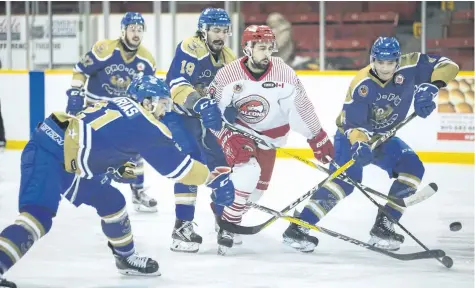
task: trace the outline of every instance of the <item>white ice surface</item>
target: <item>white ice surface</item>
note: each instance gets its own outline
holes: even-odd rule
[[[55,287],[105,288],[120,287],[142,288],[147,287],[268,287],[299,288],[366,287],[403,288],[444,287],[457,288],[474,287],[474,166],[426,165],[425,183],[436,182],[439,186],[439,192],[431,198],[407,210],[401,223],[428,247],[442,249],[453,258],[455,263],[452,269],[447,269],[435,260],[423,260],[407,262],[392,259],[365,249],[322,234],[312,232],[321,240],[314,254],[300,254],[281,244],[281,235],[288,225],[286,221],[278,221],[257,235],[243,237],[244,244],[225,257],[216,255],[214,220],[209,207],[209,190],[200,188],[196,212],[197,231],[203,236],[204,242],[198,254],[183,254],[171,252],[169,248],[174,220],[174,202],[172,181],[162,178],[147,166],[146,173],[146,185],[152,187],[147,191],[159,201],[159,214],[137,214],[129,205],[129,212],[138,251],[160,261],[162,276],[157,278],[142,278],[121,276],[115,269],[114,260],[106,244],[106,240],[101,231],[100,221],[94,210],[88,207],[76,208],[67,202],[63,201],[50,233],[38,242],[23,259],[6,274],[7,279],[14,281],[22,288]],[[293,160],[278,160],[270,188],[259,202],[279,210],[301,195],[324,178],[323,174]],[[378,209],[356,190],[353,194],[337,206],[320,224],[325,227],[361,240],[366,241]],[[0,230],[12,223],[17,215],[20,152],[8,151],[0,156]],[[365,170],[364,184],[385,193],[391,183],[386,174],[373,166]],[[252,210],[245,216],[244,225],[259,224],[269,216]],[[400,252],[410,252],[422,250],[415,242],[407,236]],[[464,225],[460,232],[451,232],[448,225],[454,221],[459,221]],[[131,194],[128,186],[120,186],[128,202]]]

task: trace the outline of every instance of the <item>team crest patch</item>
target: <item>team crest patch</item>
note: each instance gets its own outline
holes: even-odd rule
[[[268,114],[270,106],[268,102],[264,97],[257,95],[251,95],[237,101],[235,105],[237,108],[241,119],[248,123],[253,124],[261,122]]]
[[[242,92],[243,89],[243,85],[241,84],[235,84],[233,87],[233,91],[234,93],[238,93]]]
[[[369,90],[367,86],[365,85],[363,85],[359,87],[358,90],[358,94],[362,97],[366,97],[368,94],[368,90]]]
[[[140,61],[137,65],[137,70],[140,71],[144,71],[145,69],[145,64],[141,62]]]
[[[403,84],[404,80],[404,76],[401,74],[397,74],[399,75],[396,75],[395,79],[395,83],[401,85]]]

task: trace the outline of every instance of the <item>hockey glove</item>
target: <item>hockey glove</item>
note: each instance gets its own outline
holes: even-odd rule
[[[356,161],[355,162],[356,164],[362,167],[367,165],[371,163],[373,159],[373,156],[371,148],[369,144],[365,142],[357,141],[351,147],[352,159]]]
[[[181,151],[185,154],[191,154],[192,148],[188,136],[188,132],[185,128],[183,124],[182,116],[175,112],[172,111],[167,113],[163,116],[161,120],[169,129],[172,133],[173,140],[179,147]]]
[[[211,198],[216,205],[229,206],[234,202],[235,193],[234,186],[232,182],[229,178],[231,172],[231,168],[222,166],[220,167],[216,167],[214,171],[211,172],[211,177],[215,177],[206,184],[206,186],[212,189]]]
[[[203,124],[205,128],[217,131],[221,130],[222,126],[221,112],[217,105],[215,99],[211,99],[206,97],[201,98],[194,104],[193,109],[196,113],[200,114]]]
[[[433,100],[437,95],[439,91],[438,87],[432,84],[427,83],[423,83],[417,87],[414,96],[414,109],[416,114],[420,117],[425,118],[429,116],[437,106]]]
[[[307,140],[312,150],[313,150],[314,156],[317,160],[325,164],[329,162],[326,158],[327,155],[333,159],[334,157],[334,147],[327,134],[322,128],[320,131],[314,138]]]
[[[118,169],[114,169],[110,168],[108,170],[108,174],[115,182],[128,184],[132,184],[136,182],[137,175],[139,174],[137,170],[137,166],[135,163],[131,162],[127,162],[122,166]]]
[[[76,115],[78,113],[83,110],[84,102],[84,94],[81,90],[81,89],[73,87],[67,90],[66,93],[68,97],[68,100],[66,112],[72,115]]]
[[[254,156],[256,152],[256,147],[254,141],[237,132],[233,132],[226,128],[225,127],[219,135],[218,141],[221,146],[227,161],[228,165],[233,166],[236,164],[239,164],[248,162],[250,158]]]

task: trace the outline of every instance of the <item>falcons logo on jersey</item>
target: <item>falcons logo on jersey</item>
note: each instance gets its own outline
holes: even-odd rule
[[[269,111],[269,104],[267,100],[261,96],[257,95],[251,95],[241,99],[236,102],[236,106],[239,112],[240,118],[247,123],[253,124],[261,122],[267,115]]]

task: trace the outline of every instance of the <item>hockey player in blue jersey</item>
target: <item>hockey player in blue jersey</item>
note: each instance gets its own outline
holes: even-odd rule
[[[434,100],[440,88],[445,87],[449,81],[455,78],[459,70],[458,65],[445,57],[416,53],[401,55],[400,46],[397,40],[391,37],[379,37],[371,48],[370,64],[358,72],[352,81],[348,90],[342,111],[337,120],[338,129],[334,138],[335,162],[340,166],[353,158],[357,162],[346,171],[347,175],[357,182],[361,182],[363,167],[371,163],[386,171],[389,177],[395,179],[389,190],[389,195],[399,198],[408,197],[416,191],[424,174],[424,166],[416,153],[400,137],[392,137],[372,152],[367,141],[373,136],[387,132],[404,119],[412,107],[417,115],[422,118],[428,117],[436,107]],[[298,217],[312,224],[317,223],[341,200],[353,192],[353,186],[337,179],[321,188],[314,195]],[[404,236],[395,232],[394,223],[379,210],[375,223],[370,232],[371,238],[369,242],[377,247],[396,251],[404,240]],[[302,252],[312,252],[318,243],[318,238],[309,235],[309,230],[291,223],[289,227],[283,234],[284,242]],[[404,212],[402,208],[388,203],[385,208],[395,220],[399,220]],[[336,167],[330,167],[333,172]]]
[[[226,64],[235,60],[235,56],[229,47],[225,46],[226,40],[231,33],[231,22],[227,13],[223,9],[209,8],[202,11],[199,18],[197,35],[188,38],[179,43],[176,49],[176,53],[166,77],[166,81],[169,85],[177,113],[168,113],[163,120],[174,135],[174,139],[184,152],[191,154],[193,158],[202,161],[207,164],[209,169],[214,169],[214,167],[227,165],[223,153],[214,135],[206,129],[221,130],[221,113],[214,100],[207,97],[207,87],[214,78],[218,70]],[[181,183],[176,183],[174,189],[176,204],[176,221],[172,236],[171,250],[181,252],[197,252],[202,241],[202,237],[195,233],[192,222],[194,217],[197,187],[193,185],[185,185]],[[186,131],[186,133],[178,132],[174,131]]]
[[[119,39],[98,41],[74,68],[73,73],[72,87],[67,91],[68,99],[67,112],[73,115],[82,110],[85,103],[80,90],[84,89],[87,104],[118,97],[123,97],[128,86],[136,75],[155,75],[155,61],[149,51],[141,44],[145,29],[145,21],[140,13],[127,12],[121,20],[121,35]],[[133,201],[135,210],[141,212],[157,212],[157,201],[146,194],[144,190],[144,175],[139,175],[136,182],[130,185],[133,193]],[[143,167],[143,160],[138,156],[136,163],[139,167]]]
[[[126,275],[160,275],[158,263],[150,258],[136,254],[130,221],[127,212],[125,199],[119,190],[111,186],[111,180],[126,182],[134,179],[136,167],[128,161],[138,153],[159,173],[174,181],[188,185],[206,185],[212,189],[212,199],[218,205],[231,205],[234,199],[234,186],[229,179],[230,167],[218,167],[211,173],[205,165],[179,150],[172,139],[172,135],[165,125],[158,120],[171,108],[172,103],[167,85],[154,76],[146,76],[133,81],[128,90],[130,97],[117,97],[108,102],[100,102],[87,108],[75,116],[63,113],[54,113],[40,123],[33,133],[21,156],[21,178],[19,198],[19,214],[14,223],[0,232],[0,287],[16,287],[13,283],[6,280],[1,276],[26,254],[33,244],[50,231],[62,195],[75,206],[86,205],[94,207],[101,221],[102,229],[114,256],[119,272]],[[68,242],[67,233],[64,240]]]

